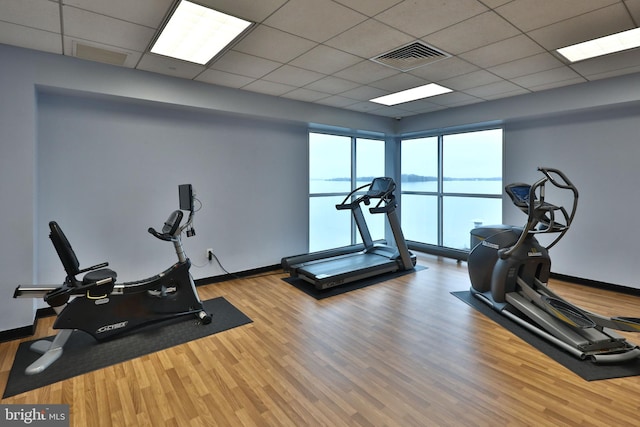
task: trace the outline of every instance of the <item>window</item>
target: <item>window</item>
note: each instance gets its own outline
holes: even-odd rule
[[[354,244],[362,241],[349,211],[339,211],[335,208],[353,189],[369,183],[374,177],[385,176],[385,145],[383,140],[310,132],[309,139],[309,246],[310,252]],[[381,215],[373,215],[362,209],[373,240],[384,238],[385,221]]]
[[[401,220],[406,239],[420,243],[462,250],[470,250],[470,230],[479,225],[500,224],[502,220],[502,129],[492,129],[479,131],[450,134],[444,134],[401,140]]]

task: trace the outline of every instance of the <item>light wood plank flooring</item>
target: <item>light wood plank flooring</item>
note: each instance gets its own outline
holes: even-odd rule
[[[466,264],[421,254],[418,262],[429,269],[319,302],[283,282],[281,273],[203,286],[198,289],[202,299],[223,296],[251,318],[253,323],[6,399],[0,403],[35,404],[70,403],[72,426],[523,426],[591,426],[640,425],[640,377],[586,382],[449,294],[469,288]],[[553,289],[587,309],[609,315],[620,314],[640,317],[640,298],[552,280]],[[4,389],[19,341],[0,343],[0,387]],[[52,335],[52,318],[40,320],[35,337]]]

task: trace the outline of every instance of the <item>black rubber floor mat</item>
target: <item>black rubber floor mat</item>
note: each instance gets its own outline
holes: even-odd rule
[[[596,364],[589,360],[581,360],[547,341],[495,311],[472,295],[468,290],[450,293],[526,342],[587,381],[602,380],[640,375],[640,359],[622,364]]]
[[[76,330],[65,344],[63,356],[43,372],[35,375],[25,375],[24,370],[41,355],[28,349],[33,341],[20,343],[4,392],[3,399],[8,397],[128,360],[234,328],[253,321],[222,297],[203,302],[205,310],[212,316],[212,322],[206,326],[193,316],[186,316],[146,326],[126,335],[106,342],[98,343],[90,335]],[[52,340],[54,336],[47,338]]]

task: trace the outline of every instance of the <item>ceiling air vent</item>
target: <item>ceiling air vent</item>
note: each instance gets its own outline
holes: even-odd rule
[[[105,63],[113,65],[123,66],[128,56],[126,53],[119,52],[105,49],[80,43],[74,42],[73,47],[73,55],[78,58]]]
[[[450,57],[451,55],[425,44],[421,42],[414,42],[371,59],[379,63],[401,71],[407,71]]]

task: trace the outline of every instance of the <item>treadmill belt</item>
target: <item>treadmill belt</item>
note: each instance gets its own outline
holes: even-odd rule
[[[298,274],[321,279],[328,277],[332,277],[368,269],[375,269],[386,265],[393,266],[397,265],[396,261],[390,259],[376,254],[359,253],[352,256],[342,257],[319,262],[303,267],[298,270]]]

